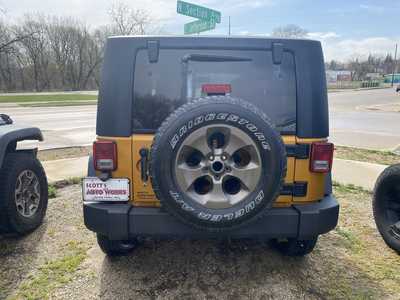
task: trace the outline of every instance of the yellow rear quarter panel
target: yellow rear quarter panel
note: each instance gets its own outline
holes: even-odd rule
[[[118,154],[117,170],[112,173],[112,178],[129,178],[131,187],[131,201],[134,206],[151,207],[156,207],[160,206],[160,202],[156,197],[152,188],[150,179],[146,184],[141,180],[140,161],[139,150],[143,148],[150,149],[154,136],[150,134],[135,134],[130,137],[98,137],[98,140],[113,140],[117,145],[117,156]],[[290,184],[296,182],[307,182],[307,193],[305,197],[279,196],[274,205],[276,207],[283,207],[298,203],[316,202],[324,197],[324,184],[325,174],[317,173],[311,173],[309,170],[310,159],[296,159],[293,157],[288,157],[287,162],[287,174],[285,178],[285,183]],[[326,139],[301,139],[294,136],[282,136],[283,140],[286,145],[303,144],[308,144],[319,141],[326,141]]]

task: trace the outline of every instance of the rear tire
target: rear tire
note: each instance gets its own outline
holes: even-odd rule
[[[99,234],[97,234],[97,241],[99,246],[104,253],[109,256],[122,256],[127,255],[137,248],[139,245],[139,241],[136,239],[129,240],[125,241],[121,240],[111,240],[107,237],[103,235]]]
[[[318,236],[308,240],[299,240],[294,238],[288,239],[286,240],[288,241],[279,241],[275,239],[271,241],[271,243],[272,247],[279,251],[282,254],[286,256],[292,256],[297,257],[304,256],[312,252],[316,245],[318,238]]]
[[[383,239],[388,246],[400,254],[400,175],[400,164],[393,165],[385,169],[384,171],[379,177],[375,185],[373,201],[373,212],[376,225]]]
[[[3,165],[0,171],[0,231],[11,233],[25,234],[32,231],[41,225],[46,213],[48,201],[48,185],[46,175],[40,162],[33,154],[24,152],[11,153],[6,155]],[[17,188],[21,191],[17,197]]]

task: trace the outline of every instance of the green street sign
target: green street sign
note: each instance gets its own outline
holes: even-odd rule
[[[210,30],[215,29],[216,25],[214,21],[202,20],[198,20],[185,24],[184,27],[184,34],[191,34],[198,33]]]
[[[201,20],[205,20],[212,21],[215,23],[220,23],[221,21],[221,12],[197,5],[182,1],[178,0],[177,3],[177,13],[180,14],[196,18]]]

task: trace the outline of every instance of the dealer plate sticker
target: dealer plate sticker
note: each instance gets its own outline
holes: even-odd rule
[[[129,179],[108,179],[107,181],[103,181],[96,177],[88,177],[83,179],[82,185],[83,189],[83,201],[128,201],[130,194]]]

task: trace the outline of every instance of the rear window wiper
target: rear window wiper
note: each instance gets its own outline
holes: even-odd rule
[[[213,55],[193,54],[186,54],[182,59],[183,64],[189,62],[187,61],[206,62],[244,62],[253,61],[251,60],[253,59],[244,57],[226,56]]]

